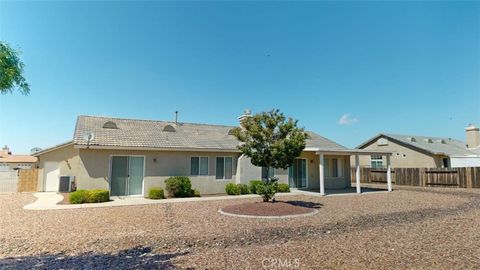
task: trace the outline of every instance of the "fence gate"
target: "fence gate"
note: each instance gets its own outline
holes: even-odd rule
[[[0,193],[6,193],[17,192],[18,178],[18,172],[14,170],[10,170],[12,171],[0,171]]]

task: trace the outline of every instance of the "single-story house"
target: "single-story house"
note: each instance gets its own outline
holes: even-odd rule
[[[391,165],[395,168],[445,168],[468,167],[480,167],[480,143],[479,128],[471,125],[465,128],[467,140],[466,143],[455,139],[449,138],[409,135],[383,134],[378,134],[357,147],[359,149],[375,151],[388,151],[392,152]],[[379,168],[377,167],[384,167],[386,163],[386,158],[379,155],[373,155],[369,156],[362,156],[360,159],[360,166]]]
[[[28,169],[35,168],[36,166],[37,158],[33,156],[27,155],[14,155],[6,145],[0,151],[0,171],[9,171],[21,169]]]
[[[241,154],[237,147],[239,143],[231,133],[234,126],[216,125],[167,121],[140,120],[91,116],[79,116],[75,128],[73,140],[38,152],[34,154],[39,160],[39,168],[43,171],[39,174],[38,189],[42,191],[59,191],[59,176],[70,176],[75,182],[78,189],[109,189],[112,195],[145,195],[151,187],[164,187],[164,180],[171,176],[189,176],[192,182],[192,186],[203,194],[213,194],[224,193],[226,183],[247,183],[251,180],[263,178],[266,170],[252,165],[249,159]],[[349,149],[313,132],[307,132],[310,136],[304,151],[288,170],[270,170],[271,175],[278,177],[280,182],[287,183],[293,188],[314,190],[324,194],[326,189],[339,189],[351,186],[350,155],[389,155],[389,152],[372,151]],[[250,116],[248,111],[238,119]]]

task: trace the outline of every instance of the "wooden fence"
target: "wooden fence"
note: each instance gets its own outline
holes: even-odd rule
[[[38,173],[39,169],[20,169],[18,175],[18,180],[17,191],[20,192],[33,192],[37,191]]]
[[[469,167],[465,168],[395,168],[391,170],[392,182],[397,185],[404,185],[430,187],[440,186],[447,187],[474,188],[480,188],[480,167]],[[387,183],[387,169],[375,168],[360,168],[360,175],[361,183]],[[351,174],[352,176],[352,181],[355,182],[355,168],[352,168]]]

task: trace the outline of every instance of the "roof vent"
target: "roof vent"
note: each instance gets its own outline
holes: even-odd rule
[[[424,140],[426,141],[425,142],[429,143],[433,143],[433,140],[429,138],[428,138]]]
[[[416,139],[413,137],[408,137],[408,139],[407,137],[408,141],[412,142],[416,142]]]
[[[383,146],[388,145],[388,140],[385,138],[381,138],[377,140],[377,145],[379,146]]]
[[[162,131],[167,132],[176,132],[176,129],[171,125],[169,124],[165,126]]]
[[[439,139],[435,141],[442,144],[446,144],[446,141],[443,139]]]
[[[110,129],[118,129],[118,128],[115,122],[111,121],[108,121],[104,123],[103,128]]]

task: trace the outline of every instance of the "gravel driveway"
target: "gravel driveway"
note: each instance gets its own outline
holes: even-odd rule
[[[246,269],[322,269],[363,269],[367,268],[398,269],[431,269],[448,268],[463,269],[480,267],[480,190],[469,191],[457,189],[410,188],[388,193],[382,193],[357,196],[340,196],[322,197],[292,196],[282,200],[311,202],[320,205],[318,214],[310,217],[276,220],[235,218],[218,214],[218,209],[225,206],[259,199],[177,203],[105,208],[38,211],[23,210],[22,206],[36,199],[30,194],[0,195],[0,269],[34,268],[65,269],[157,268],[168,269],[180,268],[219,269],[241,268]]]

